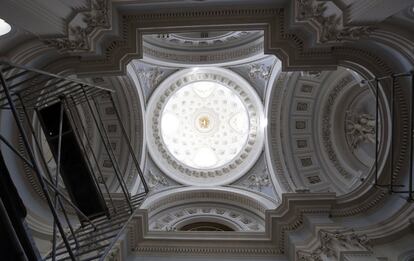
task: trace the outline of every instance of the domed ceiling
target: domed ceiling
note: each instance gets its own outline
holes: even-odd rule
[[[134,60],[129,66],[129,73],[134,76],[146,102],[145,138],[149,154],[145,171],[150,184],[154,191],[164,190],[171,186],[185,185],[198,186],[228,186],[246,189],[279,202],[282,193],[303,189],[317,192],[330,191],[339,195],[349,193],[362,184],[372,171],[375,154],[374,101],[375,97],[368,86],[360,84],[362,78],[352,70],[341,68],[335,71],[312,71],[292,73],[281,73],[281,61],[273,56],[258,55],[254,51],[242,59],[209,56],[211,60],[188,60],[188,64],[174,58],[176,54],[198,55],[215,50],[223,51],[236,48],[240,50],[258,40],[263,44],[261,32],[193,32],[161,35],[148,35],[144,37],[144,46],[156,46],[168,54],[169,59],[156,59],[147,48],[143,60]],[[381,108],[382,122],[387,122],[387,108]],[[378,136],[386,141],[385,133],[380,126]],[[379,148],[382,154],[387,151],[387,142]]]
[[[147,107],[147,137],[149,151],[157,164],[171,178],[183,184],[208,186],[228,184],[246,173],[256,161],[263,148],[263,108],[259,98],[248,82],[238,75],[228,70],[217,68],[194,68],[181,71],[172,75],[162,83],[152,95]]]
[[[148,230],[153,231],[179,231],[187,227],[196,227],[200,224],[208,224],[214,227],[226,226],[235,231],[254,232],[265,232],[265,209],[274,209],[281,203],[282,193],[299,191],[322,192],[332,192],[345,197],[357,189],[369,185],[365,180],[372,176],[375,156],[375,137],[380,138],[379,160],[386,154],[389,146],[387,139],[388,108],[381,107],[379,132],[375,134],[375,97],[370,87],[361,83],[361,77],[353,71],[342,67],[331,71],[282,72],[282,62],[274,56],[263,54],[263,32],[191,32],[163,35],[145,35],[144,40],[144,59],[132,60],[127,67],[127,78],[135,85],[140,105],[134,104],[144,122],[142,137],[142,169],[150,190],[147,202],[142,207],[148,209]],[[137,183],[128,185],[142,191],[142,184]],[[162,50],[163,55],[154,55],[156,50]],[[259,49],[250,49],[258,43]]]
[[[367,242],[380,249],[380,242],[399,236],[411,226],[412,209],[404,206],[397,194],[387,195],[386,186],[405,184],[409,154],[410,90],[404,81],[385,83],[376,94],[374,86],[363,83],[362,79],[412,70],[412,4],[402,0],[392,6],[371,1],[286,1],[238,1],[239,7],[232,1],[190,1],[119,1],[115,3],[100,1],[67,1],[64,5],[46,4],[33,9],[33,1],[5,1],[3,14],[16,29],[2,39],[3,54],[12,61],[52,72],[77,76],[100,86],[116,89],[115,102],[119,107],[126,130],[150,191],[123,239],[132,240],[128,245],[122,243],[117,246],[136,255],[173,253],[236,254],[245,257],[249,253],[256,255],[282,255],[292,260],[317,257],[320,251],[330,251],[329,245],[352,251],[375,252]],[[143,186],[122,139],[120,125],[116,120],[113,105],[104,96],[96,101],[104,119],[101,127],[108,130],[109,147],[114,150],[124,179],[132,195],[143,191]],[[105,154],[89,116],[81,109],[80,123],[85,123],[93,148],[99,155],[96,164],[102,167],[102,178],[96,183],[107,185],[116,198],[120,189],[116,181],[110,156]],[[43,238],[51,235],[50,217],[45,216],[39,200],[29,205],[28,223]],[[20,183],[39,192],[39,187],[31,173],[13,162],[23,174]],[[392,90],[396,91],[396,117],[391,121],[388,103]],[[243,233],[213,234],[188,232],[207,229],[229,230]],[[3,129],[14,131],[6,112],[1,118]],[[25,189],[24,200],[30,203],[39,195]],[[376,172],[384,189],[372,185]],[[26,19],[16,19],[14,13],[20,10]],[[179,241],[189,244],[180,248],[173,248]],[[200,249],[190,253],[198,243]],[[50,154],[44,145],[43,154]],[[374,105],[379,96],[379,108]],[[56,168],[52,159],[50,169]]]

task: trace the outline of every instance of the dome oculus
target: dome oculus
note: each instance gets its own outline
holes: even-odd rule
[[[261,102],[256,93],[243,78],[231,71],[218,68],[202,68],[183,70],[171,76],[158,87],[149,101],[147,111],[147,140],[149,151],[157,165],[168,175],[179,182],[190,185],[218,185],[227,184],[243,175],[255,162],[263,147],[263,110]]]

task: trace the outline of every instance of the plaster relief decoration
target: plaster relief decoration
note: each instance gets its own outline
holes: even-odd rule
[[[334,106],[337,102],[338,97],[341,97],[341,92],[348,87],[354,81],[354,77],[351,75],[346,75],[336,83],[336,85],[333,89],[328,96],[328,100],[325,105],[323,109],[323,115],[322,136],[323,144],[328,154],[330,159],[338,171],[345,179],[349,180],[354,176],[346,170],[343,166],[339,159],[336,151],[335,151],[331,135],[332,129],[332,125],[330,120],[331,118],[331,114],[334,110]]]
[[[189,206],[171,209],[168,211],[164,211],[154,217],[151,217],[151,222],[149,225],[149,230],[154,231],[180,231],[185,226],[194,222],[212,222],[225,225],[236,231],[243,231],[260,232],[264,231],[264,221],[260,218],[244,211],[231,207],[223,205],[217,205],[203,204],[201,207],[199,203],[197,206]]]
[[[352,230],[333,231],[323,230],[318,231],[318,246],[312,251],[308,251],[300,250],[296,251],[298,260],[311,261],[334,260],[340,260],[342,253],[347,252],[366,254],[371,252],[371,247],[368,239],[366,235],[357,234]]]
[[[147,101],[158,85],[165,79],[169,76],[177,71],[177,67],[160,66],[145,62],[141,60],[133,60],[130,64],[131,67],[136,76],[138,82],[143,92],[144,96]]]
[[[252,86],[260,97],[264,100],[269,81],[270,81],[272,74],[278,75],[280,71],[280,67],[278,66],[280,62],[275,56],[268,55],[264,55],[264,56],[249,63],[244,63],[240,65],[230,66],[229,69],[237,73],[249,81]]]
[[[347,137],[348,142],[352,149],[356,149],[360,143],[375,143],[375,119],[372,115],[364,113],[358,114],[347,110],[346,117],[346,129],[345,129]]]
[[[251,64],[249,67],[249,77],[252,81],[260,78],[264,80],[268,80],[271,74],[271,72],[272,66],[267,66],[264,64],[260,64],[254,63],[256,64]]]
[[[245,182],[245,185],[250,188],[253,189],[260,191],[262,191],[263,186],[264,187],[268,187],[270,184],[270,180],[268,175],[267,174],[259,175],[253,174],[255,175],[251,175]]]
[[[205,31],[201,32],[186,32],[162,34],[152,34],[143,36],[143,46],[144,58],[148,57],[154,59],[183,64],[196,63],[221,63],[251,57],[255,55],[263,53],[263,31]]]
[[[170,47],[181,48],[187,49],[188,48],[195,49],[204,48],[215,48],[233,44],[238,44],[252,37],[256,37],[261,36],[261,32],[257,31],[216,31],[210,31],[208,32],[191,32],[181,33],[159,34],[144,36],[144,39],[149,42],[153,42],[159,44],[162,42]]]
[[[249,171],[245,176],[230,185],[231,187],[241,188],[245,191],[251,191],[258,195],[269,198],[275,202],[279,202],[280,198],[276,190],[274,182],[272,179],[271,174],[268,168],[268,163],[264,152],[259,158],[256,163]]]
[[[152,189],[156,189],[161,187],[165,187],[169,186],[169,182],[168,181],[164,176],[160,175],[154,174],[152,170],[148,170],[147,178],[146,179],[148,183],[149,188]]]
[[[311,20],[316,23],[318,30],[318,43],[331,43],[348,41],[357,40],[362,37],[368,36],[374,29],[372,27],[364,26],[347,26],[343,24],[343,17],[342,13],[333,3],[329,2],[330,3],[314,0],[296,0],[296,17],[297,21],[307,21]]]
[[[63,37],[46,39],[43,41],[48,45],[54,47],[63,52],[67,51],[70,52],[86,52],[93,51],[94,47],[92,41],[97,31],[102,30],[106,30],[111,28],[111,14],[110,5],[108,4],[108,0],[91,0],[90,9],[78,12],[68,24],[67,27],[67,35]]]
[[[152,67],[140,70],[137,73],[141,81],[149,88],[155,88],[161,81],[163,77],[165,72],[162,70],[157,66],[153,67]]]
[[[285,162],[297,189],[303,187],[308,188],[313,192],[331,191],[339,195],[348,193],[361,184],[361,180],[371,172],[375,157],[375,122],[372,115],[376,115],[375,110],[375,96],[371,89],[360,84],[360,77],[357,73],[345,68],[339,67],[337,71],[322,71],[321,76],[312,79],[303,72],[294,72],[280,93],[285,93],[285,101],[281,105],[283,115],[281,126],[281,136],[283,140],[289,138],[290,142],[281,143],[286,155]],[[378,139],[383,140],[383,112],[380,108],[378,130],[379,134]],[[379,151],[388,143],[380,142]]]

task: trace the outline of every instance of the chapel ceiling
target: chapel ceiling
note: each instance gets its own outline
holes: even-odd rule
[[[86,81],[117,90],[116,100],[151,191],[146,202],[141,206],[144,211],[134,222],[145,225],[144,234],[149,233],[151,239],[138,247],[137,231],[133,231],[131,251],[157,252],[169,235],[160,232],[179,232],[185,228],[197,227],[202,223],[255,235],[241,237],[240,247],[253,237],[261,252],[270,255],[291,255],[296,248],[311,249],[323,244],[323,239],[338,234],[313,231],[312,242],[289,236],[287,232],[298,233],[304,223],[316,227],[319,221],[303,218],[306,212],[340,219],[360,214],[377,206],[386,196],[386,191],[372,189],[375,158],[375,140],[379,140],[378,157],[380,175],[386,169],[390,144],[390,109],[387,105],[388,91],[374,93],[373,86],[362,82],[363,78],[388,74],[400,68],[393,68],[386,55],[379,57],[378,52],[385,43],[393,42],[395,48],[404,51],[407,60],[412,58],[410,42],[391,33],[401,21],[413,21],[413,12],[403,7],[398,14],[392,17],[378,5],[371,7],[384,15],[361,17],[347,9],[344,0],[327,1],[307,0],[285,1],[257,1],[254,7],[250,1],[242,1],[236,9],[225,0],[221,10],[205,9],[212,1],[173,1],[174,10],[165,9],[167,1],[145,1],[135,4],[100,0],[71,2],[72,7],[51,18],[53,26],[45,31],[40,30],[46,22],[30,25],[32,34],[25,33],[27,25],[13,31],[5,42],[6,49],[11,48],[13,40],[28,41],[27,46],[20,46],[25,53],[10,57],[19,62],[45,64],[31,58],[40,53],[56,62],[46,65],[47,70],[78,76]],[[137,173],[125,157],[125,148],[120,141],[119,126],[114,123],[113,109],[106,98],[98,99],[113,148],[119,157],[128,185],[134,193],[144,190]],[[406,144],[408,133],[402,121],[408,117],[405,90],[397,82],[395,90],[399,102],[397,128],[398,144]],[[370,252],[362,236],[341,229],[343,238],[353,238],[348,243],[365,253]],[[114,184],[109,160],[101,153],[98,163],[106,169],[101,184]],[[408,147],[403,147],[394,154],[397,175],[403,169]],[[195,9],[180,8],[191,2],[199,2]],[[375,109],[375,94],[379,97],[379,110]],[[94,136],[97,130],[89,126],[89,136]],[[311,257],[314,252],[304,251],[302,256]],[[304,245],[288,244],[289,239]],[[397,30],[413,30],[406,25]],[[83,119],[87,125],[89,117],[86,112]],[[380,124],[374,125],[377,112]],[[247,246],[250,254],[257,248]],[[361,13],[368,7],[360,5]],[[102,152],[104,148],[96,146],[96,150]],[[212,252],[220,250],[210,247]]]

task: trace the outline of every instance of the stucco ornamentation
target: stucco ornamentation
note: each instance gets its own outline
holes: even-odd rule
[[[352,149],[356,149],[361,143],[375,143],[375,119],[372,115],[364,113],[358,114],[348,111],[346,115],[346,120],[345,124],[347,129],[345,129],[349,145]]]
[[[156,189],[160,187],[164,187],[169,186],[169,182],[167,180],[164,176],[154,174],[150,169],[148,172],[147,178],[148,186],[152,189]]]
[[[153,67],[146,69],[144,69],[140,71],[137,73],[141,80],[146,84],[148,88],[155,88],[161,81],[164,75],[164,71],[161,70],[160,67],[156,66],[157,67]]]
[[[245,80],[238,75],[230,71],[216,68],[200,68],[196,70],[189,69],[179,72],[166,79],[155,91],[148,104],[147,127],[149,150],[154,160],[161,169],[174,180],[183,184],[208,186],[226,184],[235,180],[245,173],[253,164],[254,160],[258,158],[263,145],[264,134],[263,123],[263,111],[261,102],[257,95]],[[186,90],[191,84],[192,90]],[[244,144],[239,144],[241,140],[245,140]],[[213,146],[208,146],[204,144],[213,144]],[[210,84],[216,86],[209,88]],[[203,83],[200,87],[197,83]]]
[[[346,41],[355,40],[368,35],[374,30],[372,27],[364,26],[344,26],[342,22],[343,19],[342,14],[334,14],[326,15],[328,7],[326,2],[320,2],[316,0],[297,0],[297,14],[296,19],[299,21],[303,21],[312,19],[314,21],[319,25],[320,34],[319,35],[319,43],[328,43],[341,42]]]
[[[267,66],[263,64],[258,64],[254,63],[254,64],[249,65],[249,76],[250,80],[254,80],[259,79],[268,80],[271,74],[271,72],[272,66]]]
[[[215,206],[217,205],[207,205],[203,206],[191,206],[170,210],[166,213],[157,215],[157,218],[151,218],[152,221],[149,225],[149,229],[153,231],[177,231],[184,225],[192,222],[207,221],[211,221],[220,223],[222,221],[231,226],[236,231],[248,231],[257,232],[264,231],[264,221],[258,217],[233,208],[228,208],[223,205]]]
[[[270,180],[268,175],[267,174],[259,175],[253,174],[255,175],[251,175],[244,183],[247,187],[260,191],[262,191],[262,188],[270,185]]]
[[[338,159],[338,157],[334,149],[333,143],[331,135],[331,127],[332,127],[330,118],[333,108],[335,101],[340,95],[341,91],[350,83],[354,80],[353,75],[347,75],[339,81],[335,87],[329,95],[328,100],[325,104],[323,111],[322,134],[323,144],[329,156],[329,158],[332,162],[341,175],[346,179],[350,179],[354,176],[346,170],[342,165]]]
[[[45,39],[44,41],[47,45],[52,46],[61,51],[80,52],[90,51],[93,47],[91,41],[92,34],[97,30],[106,29],[110,29],[111,25],[111,17],[109,5],[107,0],[91,0],[91,8],[87,11],[78,13],[68,25],[68,31],[66,37]]]
[[[371,248],[369,240],[366,235],[363,235],[356,233],[352,230],[338,230],[336,231],[320,230],[318,234],[318,238],[319,242],[318,246],[315,250],[311,251],[305,251],[301,250],[297,251],[297,256],[299,260],[308,261],[320,261],[330,259],[335,260],[339,260],[340,254],[342,252],[350,251],[369,252]]]

